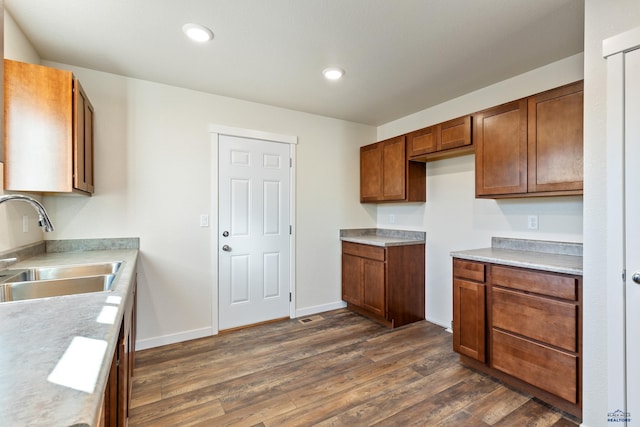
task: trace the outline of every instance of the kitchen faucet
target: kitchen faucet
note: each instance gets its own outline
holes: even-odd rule
[[[50,232],[54,230],[54,227],[50,220],[46,211],[44,207],[41,203],[34,199],[28,196],[17,194],[13,194],[7,195],[0,196],[0,204],[11,200],[15,200],[25,202],[29,204],[37,211],[39,216],[38,225],[46,232]]]

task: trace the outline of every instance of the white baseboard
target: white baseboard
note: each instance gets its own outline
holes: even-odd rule
[[[313,315],[319,313],[338,309],[346,307],[346,303],[343,301],[333,303],[315,306],[296,310],[295,314],[296,318]]]
[[[190,340],[214,335],[214,331],[210,326],[205,328],[197,329],[188,331],[140,340],[136,340],[136,350],[143,350]]]
[[[426,320],[431,323],[441,326],[447,330],[447,331],[451,332],[451,326],[450,322],[449,324],[433,319],[431,319],[427,317]]]
[[[136,342],[136,350],[143,350],[195,339],[218,334],[212,327],[204,328],[150,338],[138,340]],[[315,306],[302,309],[296,310],[295,314],[296,318],[312,315],[319,313],[338,309],[346,307],[346,303],[343,301],[339,301],[334,303]]]

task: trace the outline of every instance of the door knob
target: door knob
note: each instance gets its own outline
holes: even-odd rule
[[[227,245],[224,245],[222,248],[223,251],[229,252],[231,251],[231,247]]]
[[[632,279],[635,283],[640,284],[640,272],[636,272],[632,275]]]
[[[227,237],[229,236],[229,232],[228,231],[224,231],[222,234],[223,237]]]

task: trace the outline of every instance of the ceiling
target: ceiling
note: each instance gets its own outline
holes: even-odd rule
[[[260,103],[372,125],[379,125],[538,67],[583,51],[584,0],[107,0],[5,0],[5,6],[32,43],[42,59]],[[196,45],[185,37],[180,28],[187,22],[199,23],[213,29],[214,41]],[[335,82],[326,81],[320,72],[328,66],[339,66],[347,71],[342,80]]]

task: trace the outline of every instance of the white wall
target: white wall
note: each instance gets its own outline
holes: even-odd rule
[[[583,395],[584,401],[583,422],[586,427],[605,425],[607,413],[617,408],[607,408],[608,392],[607,352],[612,350],[607,348],[607,287],[618,285],[608,282],[605,274],[607,233],[606,186],[607,175],[606,160],[606,62],[602,57],[602,40],[640,26],[640,3],[636,0],[586,0],[585,5],[585,184],[584,211],[584,342],[584,378]],[[637,419],[640,414],[634,413],[631,418]]]
[[[582,242],[582,196],[544,198],[497,200],[475,199],[474,154],[461,157],[427,163],[427,202],[423,204],[382,204],[377,208],[378,227],[420,230],[427,232],[426,255],[426,316],[429,321],[448,327],[452,319],[451,262],[450,251],[490,246],[492,236],[577,242]],[[581,79],[583,75],[583,55],[579,54],[463,96],[384,125],[378,128],[378,139],[382,140],[390,137],[484,109]],[[535,231],[527,230],[527,215],[539,215],[539,229]],[[390,215],[395,215],[395,223],[390,223]]]
[[[375,128],[327,118],[59,64],[46,64],[72,70],[81,81],[95,109],[95,191],[94,197],[45,197],[45,203],[58,227],[47,239],[137,236],[141,238],[141,255],[139,267],[139,339],[144,347],[207,334],[216,329],[211,317],[218,309],[210,304],[218,275],[213,266],[212,238],[209,228],[199,228],[199,214],[209,213],[211,222],[217,222],[216,212],[209,212],[212,198],[217,197],[215,189],[210,188],[211,174],[217,172],[211,162],[212,146],[208,130],[210,124],[230,126],[298,136],[297,159],[296,255],[297,259],[297,310],[303,312],[323,310],[340,304],[340,253],[339,228],[375,226],[375,209],[359,205],[358,147],[375,140]]]
[[[8,10],[4,9],[4,57],[10,59],[28,63],[39,64],[41,60],[40,56],[31,43],[26,37],[11,15]]]

